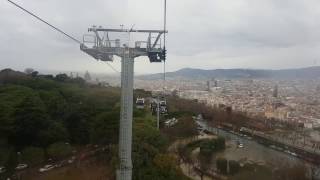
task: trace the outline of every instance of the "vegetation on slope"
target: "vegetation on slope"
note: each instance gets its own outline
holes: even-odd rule
[[[60,74],[56,76],[40,76],[36,74],[28,75],[7,69],[0,72],[0,166],[4,166],[8,169],[12,171],[18,162],[24,162],[31,165],[40,163],[44,161],[48,158],[58,159],[69,155],[72,148],[71,146],[84,146],[88,144],[109,145],[109,147],[116,147],[118,140],[120,102],[120,89],[111,87],[103,87],[85,84],[84,80],[80,78],[70,78],[64,74]],[[155,127],[155,119],[145,110],[140,110],[134,109],[133,150],[134,179],[185,179],[178,167],[176,157],[165,153],[168,146],[168,141]],[[117,166],[117,150],[104,154],[105,158],[112,161],[105,161],[116,170]],[[141,96],[150,93],[139,90],[137,93]],[[21,152],[19,158],[16,152]]]

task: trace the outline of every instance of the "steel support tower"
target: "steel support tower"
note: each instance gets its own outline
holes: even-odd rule
[[[38,16],[19,5],[10,0],[7,1],[9,2],[52,28],[76,42],[80,44],[80,49],[94,58],[103,61],[113,61],[113,56],[115,55],[121,57],[121,109],[120,120],[119,143],[119,151],[120,167],[117,173],[117,180],[132,180],[132,162],[131,158],[132,140],[133,93],[134,62],[134,58],[141,56],[148,56],[150,62],[165,62],[166,57],[165,40],[167,31],[166,30],[166,0],[165,1],[164,26],[164,30],[147,30],[119,29],[105,29],[101,27],[98,28],[94,26],[88,29],[88,32],[93,32],[93,34],[83,36],[83,42],[80,41],[66,33],[60,29],[52,25]],[[147,33],[148,35],[147,41],[135,41],[135,47],[130,47],[130,43],[122,45],[120,43],[120,39],[110,40],[109,37],[109,33],[130,33],[142,33]],[[161,37],[164,33],[164,46],[161,48]],[[153,37],[154,33],[158,36]],[[101,34],[103,32],[103,37]]]
[[[81,50],[98,60],[105,61],[112,61],[114,55],[121,58],[121,108],[120,121],[119,144],[119,152],[120,166],[117,175],[117,180],[132,180],[132,161],[131,157],[132,147],[132,129],[133,107],[133,91],[134,69],[134,58],[141,56],[147,56],[151,62],[161,62],[165,60],[166,54],[165,47],[161,47],[161,35],[168,32],[164,30],[150,30],[116,29],[108,29],[92,27],[87,30],[94,33],[90,35],[84,35],[83,42],[80,47]],[[121,45],[119,39],[111,40],[109,38],[109,33],[147,33],[148,37],[146,41],[136,41],[134,47],[130,47],[130,43]],[[103,37],[100,35],[104,33]],[[156,37],[152,36],[156,34]]]

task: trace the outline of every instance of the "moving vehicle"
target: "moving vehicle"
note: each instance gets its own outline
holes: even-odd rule
[[[18,170],[22,170],[28,167],[28,165],[26,164],[18,164],[16,168],[14,169]]]
[[[39,172],[45,172],[50,170],[56,167],[53,165],[45,165],[44,167],[39,169]]]
[[[239,140],[236,140],[237,147],[239,148],[243,148],[244,146],[243,142]]]
[[[76,157],[74,156],[72,156],[71,159],[68,160],[68,163],[71,164],[75,161]]]
[[[170,127],[176,124],[177,122],[178,124],[178,119],[174,118],[170,119],[169,119],[165,121],[165,125],[168,127]]]
[[[0,166],[0,174],[6,172],[6,168],[2,166]]]

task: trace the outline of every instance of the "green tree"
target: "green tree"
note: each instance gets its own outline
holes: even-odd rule
[[[30,96],[34,93],[32,89],[21,86],[14,85],[10,84],[6,84],[8,85],[0,86],[0,141],[7,141],[9,136],[14,133],[14,120],[15,122],[14,114],[16,110],[16,107],[26,98],[24,97]]]
[[[26,163],[30,165],[36,165],[43,162],[45,160],[45,156],[44,151],[42,148],[34,147],[26,147],[21,153],[21,162]]]
[[[135,171],[133,171],[133,179],[140,180],[146,180],[157,176],[156,174],[158,173],[157,168],[155,168],[153,160],[157,154],[166,150],[167,144],[167,140],[160,133],[156,128],[152,126],[148,123],[144,121],[140,121],[139,119],[134,123],[133,136],[133,166],[135,167]]]
[[[226,159],[224,158],[218,158],[216,161],[216,165],[218,170],[223,174],[227,174],[227,163],[228,163]]]
[[[52,119],[53,119],[61,121],[65,120],[68,110],[68,103],[59,90],[42,90],[38,92],[40,93],[39,94],[46,107],[46,108]]]
[[[211,155],[208,156],[200,153],[198,156],[198,158],[200,166],[200,176],[201,180],[203,179],[203,177],[208,170],[209,170],[212,160],[212,159]]]
[[[58,143],[51,144],[47,149],[47,152],[49,156],[56,159],[60,159],[68,156],[72,153],[72,148],[70,144],[62,142],[58,142]]]
[[[225,138],[220,136],[216,139],[216,144],[217,150],[221,150],[225,149]]]
[[[89,121],[90,117],[88,113],[80,107],[75,107],[77,108],[72,108],[69,113],[65,122],[66,127],[69,133],[71,142],[73,143],[80,144],[87,144],[90,140],[89,126],[90,127]]]
[[[189,117],[182,117],[178,119],[178,123],[175,125],[171,127],[164,129],[164,132],[170,137],[174,139],[175,138],[184,138],[193,137],[197,135],[198,134],[197,130],[197,126],[193,119],[192,118],[188,116]]]
[[[5,164],[6,169],[7,167],[8,172],[6,173],[11,174],[14,172],[17,162],[18,164],[18,159],[17,154],[16,152],[12,150],[13,151],[9,151],[8,153],[8,157],[6,158],[8,158]]]
[[[57,74],[55,78],[55,80],[62,82],[64,82],[68,80],[70,78],[65,74]]]
[[[225,139],[223,137],[219,137],[216,139],[203,140],[200,144],[200,154],[204,156],[211,156],[214,152],[225,149]]]
[[[200,143],[200,155],[205,156],[209,156],[214,152],[217,150],[216,143],[216,141],[214,140],[207,140]]]
[[[4,166],[8,161],[11,153],[14,152],[13,148],[8,146],[9,145],[2,147],[0,147],[0,166]]]
[[[170,180],[183,179],[184,176],[183,175],[181,171],[177,165],[178,165],[178,161],[176,157],[172,155],[168,154],[157,154],[153,160],[154,166],[155,164],[156,174],[156,179]]]
[[[40,140],[40,144],[44,145],[44,147],[56,142],[68,142],[69,140],[69,136],[67,130],[61,122],[57,122],[50,120],[52,121],[48,121],[48,129],[45,131],[41,131],[40,134],[41,138]]]
[[[229,166],[230,174],[233,175],[234,175],[239,172],[240,168],[240,164],[236,161],[232,160],[229,161]]]
[[[105,112],[98,115],[93,121],[91,126],[90,135],[92,142],[100,144],[114,144],[118,142],[119,126],[119,111],[116,111],[112,112]]]
[[[39,97],[35,95],[32,96],[29,96],[25,98],[23,102],[18,106],[14,114],[15,119],[14,126],[13,142],[16,146],[20,148],[29,145],[40,145],[44,146],[46,145],[39,142],[44,142],[43,137],[40,135],[49,128],[49,117],[45,110],[45,106]]]
[[[12,129],[13,119],[11,115],[10,117],[10,112],[14,108],[7,104],[5,104],[0,101],[0,115],[1,119],[0,120],[0,141],[5,141],[7,140],[7,136],[11,133],[12,133]]]

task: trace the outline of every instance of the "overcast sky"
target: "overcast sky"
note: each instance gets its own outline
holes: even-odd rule
[[[291,68],[320,65],[320,0],[167,0],[168,8],[168,52],[167,67],[168,71],[172,71],[187,67],[208,69],[225,68],[245,68],[274,69]],[[0,0],[0,69],[9,67],[15,69],[22,70],[28,66],[36,69],[70,71],[113,72],[104,62],[98,62],[79,50],[79,45],[54,31],[44,24],[13,6],[5,0]],[[27,0],[16,0],[14,1],[72,35],[78,39],[82,39],[82,35],[87,33],[87,28],[93,25],[100,25],[107,28],[120,28],[120,24],[124,24],[128,29],[134,24],[136,29],[163,29],[163,0]],[[147,58],[136,58],[135,69],[137,74],[162,72],[162,64],[150,64]],[[116,58],[112,64],[120,71],[120,60]]]

